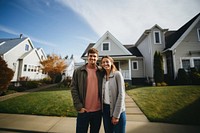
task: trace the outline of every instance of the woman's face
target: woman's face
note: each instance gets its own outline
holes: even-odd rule
[[[103,58],[103,60],[101,62],[102,67],[106,70],[111,70],[112,63],[111,62],[108,58]]]

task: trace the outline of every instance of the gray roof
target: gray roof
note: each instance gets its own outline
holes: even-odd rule
[[[20,43],[24,41],[24,40],[28,38],[26,37],[24,38],[15,38],[9,39],[11,38],[7,39],[0,39],[0,55],[3,55],[4,54],[16,46]]]

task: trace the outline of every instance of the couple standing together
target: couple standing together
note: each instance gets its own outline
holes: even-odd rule
[[[102,115],[103,117],[103,121],[104,129],[105,133],[125,133],[126,122],[125,105],[125,91],[124,80],[121,73],[117,70],[111,57],[107,56],[102,57],[100,64],[101,63],[102,68],[96,65],[98,58],[98,51],[93,48],[88,50],[87,56],[88,54],[87,60],[88,62],[84,65],[78,68],[74,71],[71,86],[71,92],[75,109],[78,111],[76,126],[76,133],[88,133],[88,128],[90,125],[90,133],[99,133],[101,125]]]

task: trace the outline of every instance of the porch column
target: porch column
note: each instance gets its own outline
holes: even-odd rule
[[[131,59],[128,60],[129,68],[129,78],[131,81]]]

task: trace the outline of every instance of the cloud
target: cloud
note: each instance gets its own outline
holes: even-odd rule
[[[200,2],[199,0],[176,0],[178,1],[170,0],[163,1],[157,0],[150,0],[152,1],[146,0],[89,0],[85,1],[79,0],[74,1],[68,0],[58,0],[61,4],[71,8],[75,12],[81,16],[91,27],[99,36],[102,36],[106,31],[110,31],[117,39],[123,43],[135,43],[144,31],[145,30],[150,28],[157,24],[163,28],[176,29],[180,28],[181,26],[197,14],[200,10],[199,6]]]
[[[11,29],[5,27],[1,25],[0,26],[0,31],[14,35],[19,35],[21,34]]]
[[[48,46],[53,47],[57,47],[56,44],[46,41],[36,38],[32,36],[26,35],[28,34],[23,34],[23,35],[28,37],[32,39],[31,40],[37,43]],[[10,28],[8,28],[4,26],[0,25],[0,31],[13,35],[19,36],[21,33],[14,30]]]

